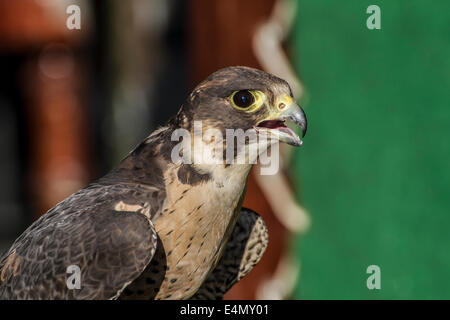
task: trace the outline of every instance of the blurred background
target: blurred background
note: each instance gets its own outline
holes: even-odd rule
[[[50,0],[0,0],[0,224],[0,253],[6,250],[30,223],[67,196],[108,172],[137,144],[176,112],[194,86],[217,69],[232,65],[245,65],[266,70],[288,80],[308,117],[309,129],[302,148],[283,148],[283,170],[275,176],[251,175],[245,205],[260,213],[268,224],[270,241],[266,254],[254,270],[226,296],[231,299],[450,299],[450,116],[450,3],[446,0],[436,0],[431,3],[423,0],[318,0],[132,0],[128,1]],[[381,8],[381,30],[368,30],[366,8],[373,3]],[[381,289],[368,290],[366,268],[375,264],[381,269]],[[69,29],[66,25],[76,11],[66,11],[71,4],[80,7],[80,29]]]

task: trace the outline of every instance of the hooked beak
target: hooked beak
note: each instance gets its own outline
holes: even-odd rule
[[[306,116],[302,108],[299,106],[291,99],[288,105],[282,102],[278,105],[283,107],[280,112],[272,115],[267,118],[259,123],[256,128],[259,131],[266,131],[270,132],[270,135],[273,135],[280,141],[288,143],[290,145],[297,146],[301,146],[303,142],[297,134],[283,123],[286,121],[291,121],[296,124],[300,126],[302,133],[302,139],[305,135],[307,130],[307,121]]]

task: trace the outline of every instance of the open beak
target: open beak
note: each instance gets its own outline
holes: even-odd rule
[[[294,146],[302,146],[302,141],[298,135],[295,132],[285,125],[285,121],[291,121],[296,124],[300,126],[302,133],[302,139],[305,135],[307,130],[307,121],[306,116],[304,112],[301,107],[296,104],[292,99],[289,104],[284,104],[284,108],[279,112],[270,116],[266,119],[260,122],[256,127],[256,131],[263,131],[268,132],[271,136],[275,136],[279,141],[287,143]]]

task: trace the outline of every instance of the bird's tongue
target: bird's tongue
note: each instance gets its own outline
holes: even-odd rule
[[[285,125],[284,121],[278,120],[268,120],[262,122],[258,124],[257,128],[265,128],[273,130],[276,130],[280,132],[283,132],[291,136],[299,139],[296,133],[290,128]]]
[[[276,129],[287,128],[284,124],[284,122],[279,120],[267,120],[269,121],[264,121],[259,124],[258,123],[258,127],[263,127],[271,129]]]

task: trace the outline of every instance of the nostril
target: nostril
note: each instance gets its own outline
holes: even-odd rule
[[[284,103],[280,103],[278,107],[281,111],[282,110],[286,107],[286,104]]]

